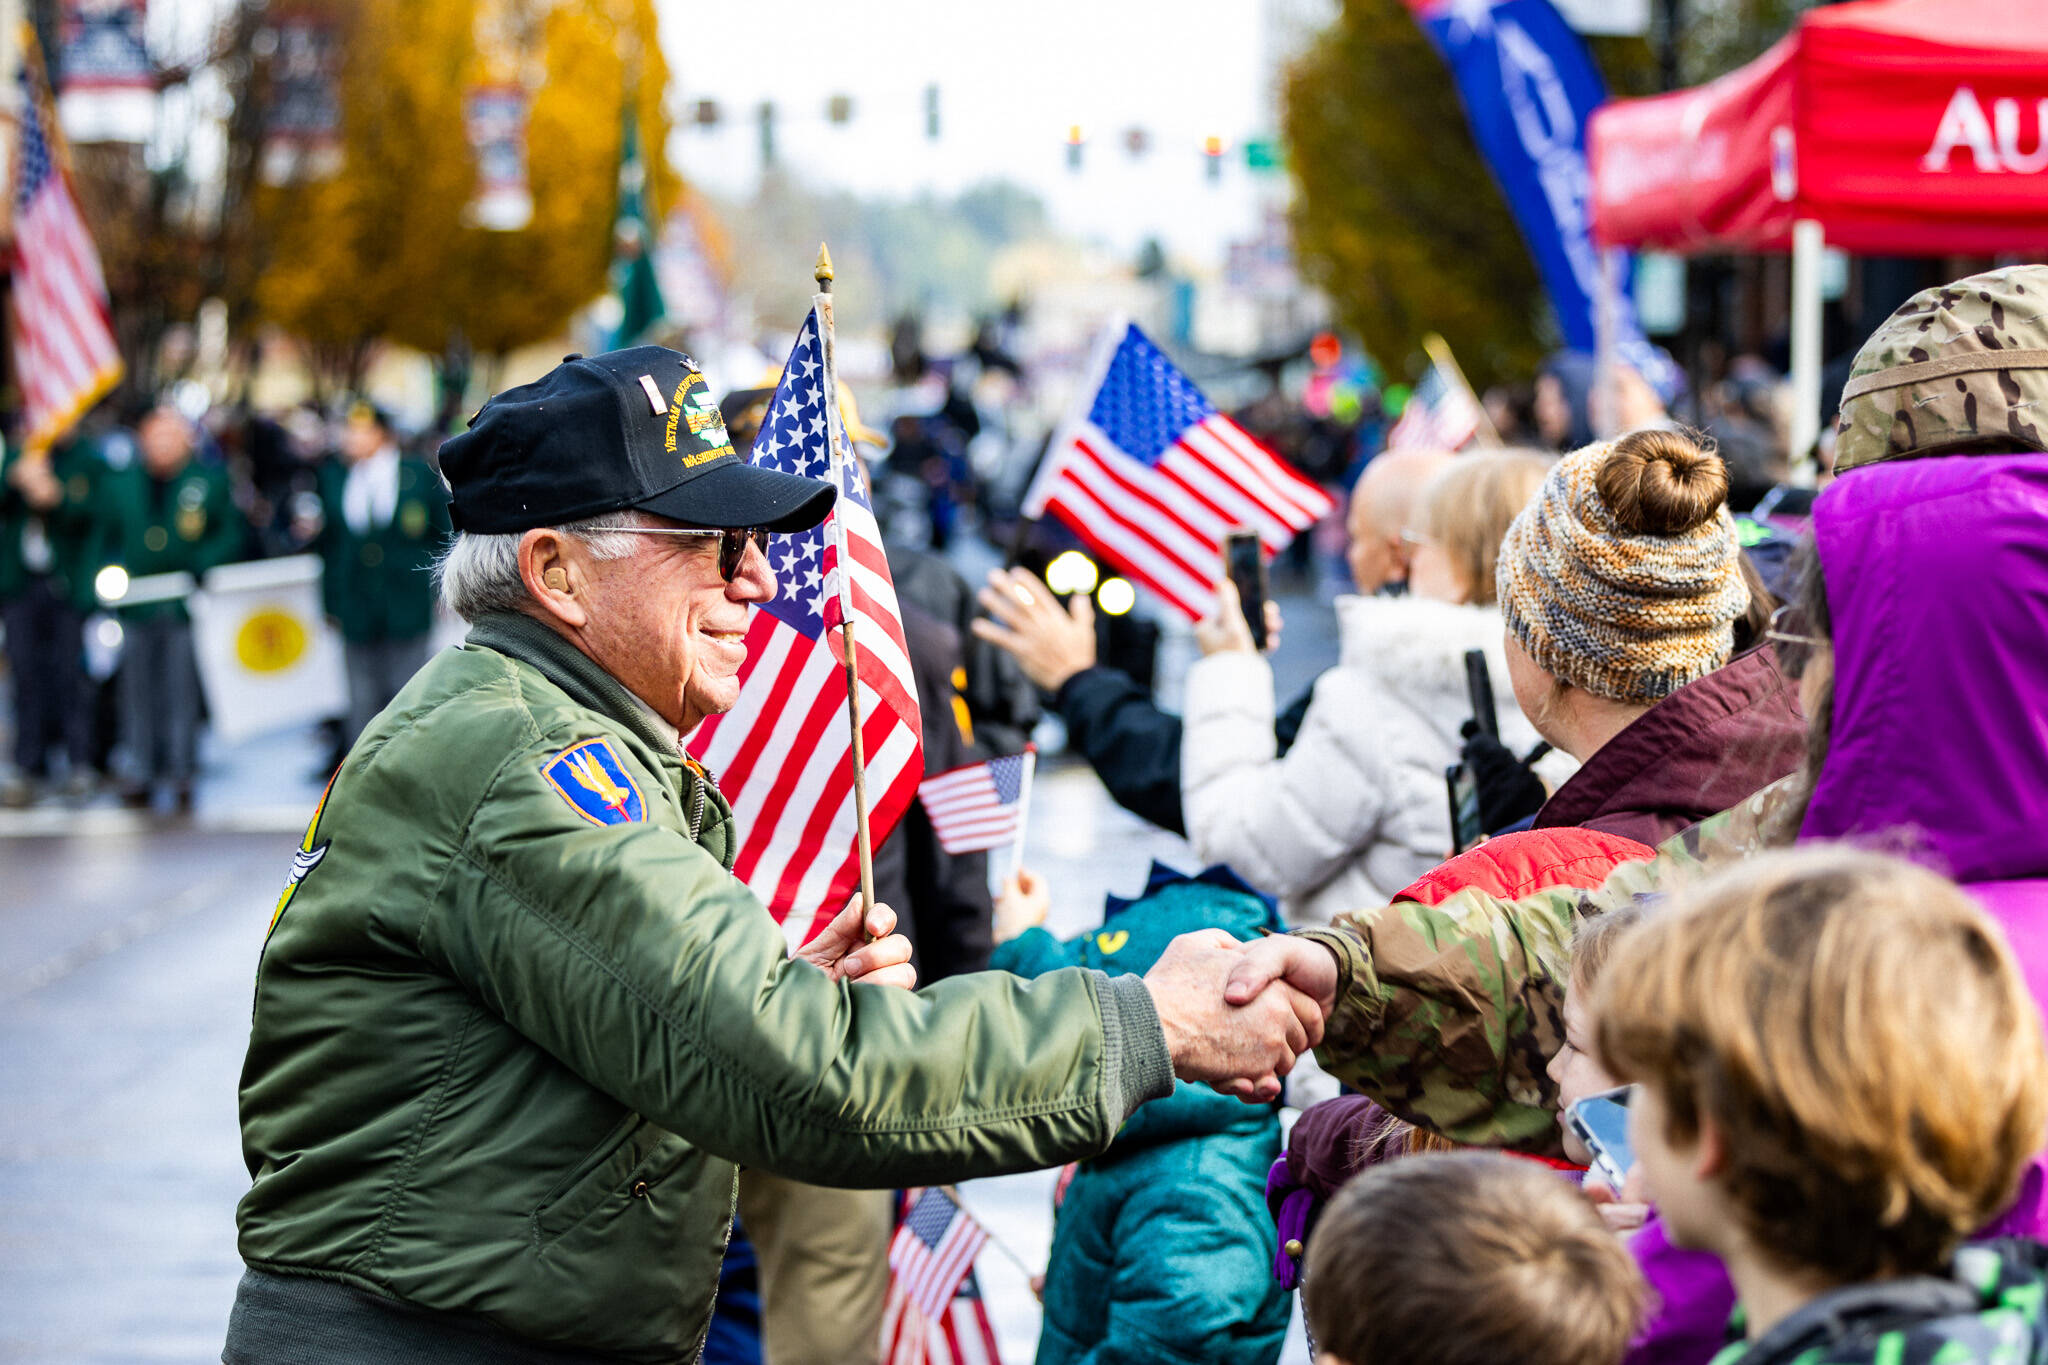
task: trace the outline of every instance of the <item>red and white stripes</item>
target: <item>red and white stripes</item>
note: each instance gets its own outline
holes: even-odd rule
[[[1057,464],[1037,481],[1038,503],[1026,512],[1055,511],[1098,555],[1194,620],[1211,610],[1225,535],[1242,528],[1257,531],[1269,552],[1276,552],[1331,509],[1332,501],[1324,491],[1287,467],[1229,418],[1217,413],[1189,428],[1151,465],[1127,455],[1089,421],[1076,424],[1046,459]]]

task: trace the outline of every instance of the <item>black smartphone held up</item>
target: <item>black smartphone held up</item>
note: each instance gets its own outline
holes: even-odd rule
[[[1268,596],[1266,566],[1259,535],[1250,531],[1235,531],[1225,537],[1225,559],[1228,576],[1237,590],[1255,647],[1262,651],[1268,646],[1265,605]]]
[[[1593,1157],[1593,1168],[1619,1196],[1625,1179],[1635,1160],[1629,1143],[1627,1127],[1628,1107],[1634,1087],[1624,1086],[1581,1099],[1567,1108],[1566,1115],[1574,1133]]]
[[[1498,738],[1499,727],[1490,675],[1485,652],[1479,648],[1465,651],[1464,659],[1469,697],[1473,717],[1482,733]]]
[[[1476,845],[1486,832],[1482,818],[1476,779],[1467,765],[1458,762],[1445,769],[1453,844],[1451,852],[1455,855],[1466,851]]]

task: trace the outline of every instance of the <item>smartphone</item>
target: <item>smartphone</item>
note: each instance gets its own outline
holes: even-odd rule
[[[1446,778],[1454,854],[1461,853],[1476,845],[1486,832],[1482,818],[1476,779],[1465,764],[1459,763],[1446,768]]]
[[[1265,558],[1259,535],[1250,531],[1235,531],[1225,537],[1225,559],[1228,576],[1238,591],[1244,615],[1255,646],[1262,651],[1268,646],[1265,605],[1268,596]]]
[[[1634,1086],[1624,1086],[1584,1098],[1568,1107],[1566,1115],[1572,1130],[1593,1157],[1592,1169],[1619,1195],[1628,1172],[1635,1164],[1628,1138],[1628,1108]]]
[[[1490,674],[1485,653],[1482,649],[1472,649],[1465,652],[1464,658],[1469,700],[1473,717],[1482,733],[1497,738],[1500,733]]]

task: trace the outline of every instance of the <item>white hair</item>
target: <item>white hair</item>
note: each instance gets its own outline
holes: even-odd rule
[[[519,571],[519,547],[523,533],[491,534],[460,533],[435,566],[435,579],[443,601],[451,611],[472,623],[488,613],[523,612],[531,599]],[[620,528],[651,524],[649,517],[629,509],[556,526],[552,530],[581,540],[593,560],[605,562],[626,558],[636,550],[636,540]]]

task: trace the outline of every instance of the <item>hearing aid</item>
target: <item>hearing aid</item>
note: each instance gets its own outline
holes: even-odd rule
[[[562,569],[557,567],[546,570],[543,575],[543,583],[547,588],[557,591],[568,591],[568,582],[566,572]]]

